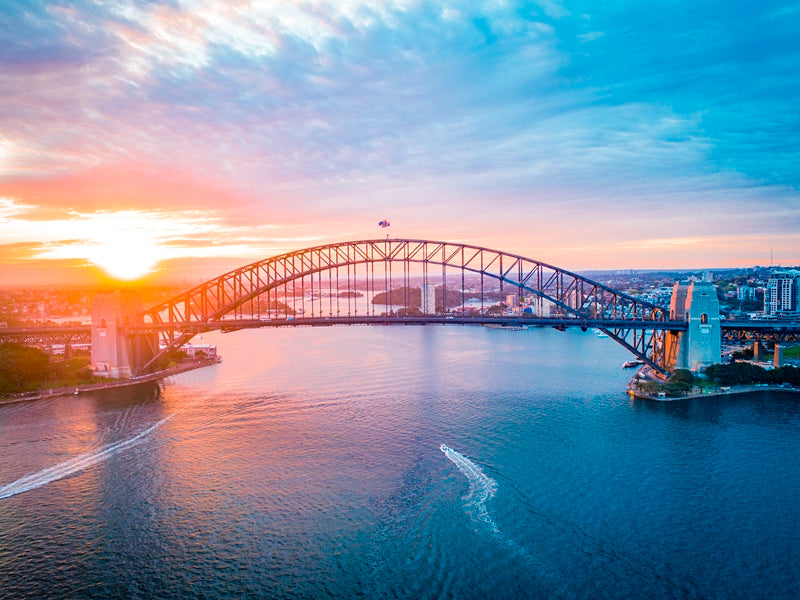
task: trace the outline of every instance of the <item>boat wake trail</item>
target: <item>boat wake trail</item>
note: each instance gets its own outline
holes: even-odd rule
[[[487,503],[494,497],[498,487],[497,482],[492,478],[486,475],[480,467],[460,453],[441,443],[440,448],[447,458],[454,463],[467,478],[469,483],[469,492],[462,498],[473,507],[468,511],[479,521],[485,524],[495,538],[501,541],[534,570],[544,586],[549,591],[547,595],[556,598],[569,598],[570,595],[563,585],[557,582],[548,568],[532,554],[500,531],[488,511]]]
[[[133,445],[171,419],[175,415],[170,415],[132,437],[128,439],[103,446],[95,451],[85,453],[53,466],[32,474],[27,475],[13,482],[0,486],[0,500],[41,487],[48,484],[89,468],[104,461],[113,455]]]
[[[463,499],[471,504],[474,516],[483,523],[495,534],[499,534],[497,525],[488,513],[487,502],[494,496],[497,489],[497,484],[495,480],[485,474],[481,468],[463,455],[441,443],[440,449],[450,461],[454,463],[467,478],[470,486],[468,492]]]

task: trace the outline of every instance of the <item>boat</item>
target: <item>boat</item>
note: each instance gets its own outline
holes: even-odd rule
[[[511,325],[507,325],[499,323],[485,323],[484,326],[485,327],[493,329],[501,329],[507,331],[523,331],[529,328],[526,326]]]
[[[644,361],[643,361],[639,359],[635,359],[637,360],[632,360],[624,362],[622,366],[622,368],[633,368],[644,364]]]

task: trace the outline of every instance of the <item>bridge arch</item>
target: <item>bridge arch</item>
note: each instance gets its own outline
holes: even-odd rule
[[[408,291],[420,283],[439,284],[442,294],[441,316],[456,324],[486,322],[486,307],[502,302],[507,289],[512,297],[529,299],[531,323],[598,328],[659,371],[664,371],[664,350],[665,312],[657,306],[577,274],[534,259],[474,245],[414,239],[375,239],[322,245],[286,253],[245,265],[197,286],[169,300],[144,311],[144,321],[160,333],[162,341],[153,358],[144,366],[145,370],[163,354],[182,345],[202,331],[274,325],[282,309],[285,319],[280,325],[326,324],[335,317],[337,323],[385,323],[390,309],[376,315],[374,298],[383,292],[388,303],[405,294],[398,304],[408,306]],[[460,301],[461,315],[448,314],[448,294]],[[469,317],[465,308],[468,298],[480,307]],[[408,316],[391,322],[409,322],[433,316]],[[303,307],[297,308],[298,293]],[[358,313],[359,304],[367,310]]]

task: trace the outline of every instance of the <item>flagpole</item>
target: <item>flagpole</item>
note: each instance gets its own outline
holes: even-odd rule
[[[383,219],[378,222],[379,227],[389,230],[388,229],[390,226],[390,221],[387,219]],[[387,242],[389,239],[389,234],[387,230],[386,238]]]

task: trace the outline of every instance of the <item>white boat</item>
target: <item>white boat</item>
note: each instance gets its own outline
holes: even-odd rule
[[[508,331],[523,331],[528,329],[528,326],[506,325],[498,323],[485,323],[484,327],[495,329],[500,329]]]
[[[633,368],[640,365],[644,364],[644,361],[637,359],[638,360],[633,360],[627,361],[623,363],[622,368]]]

